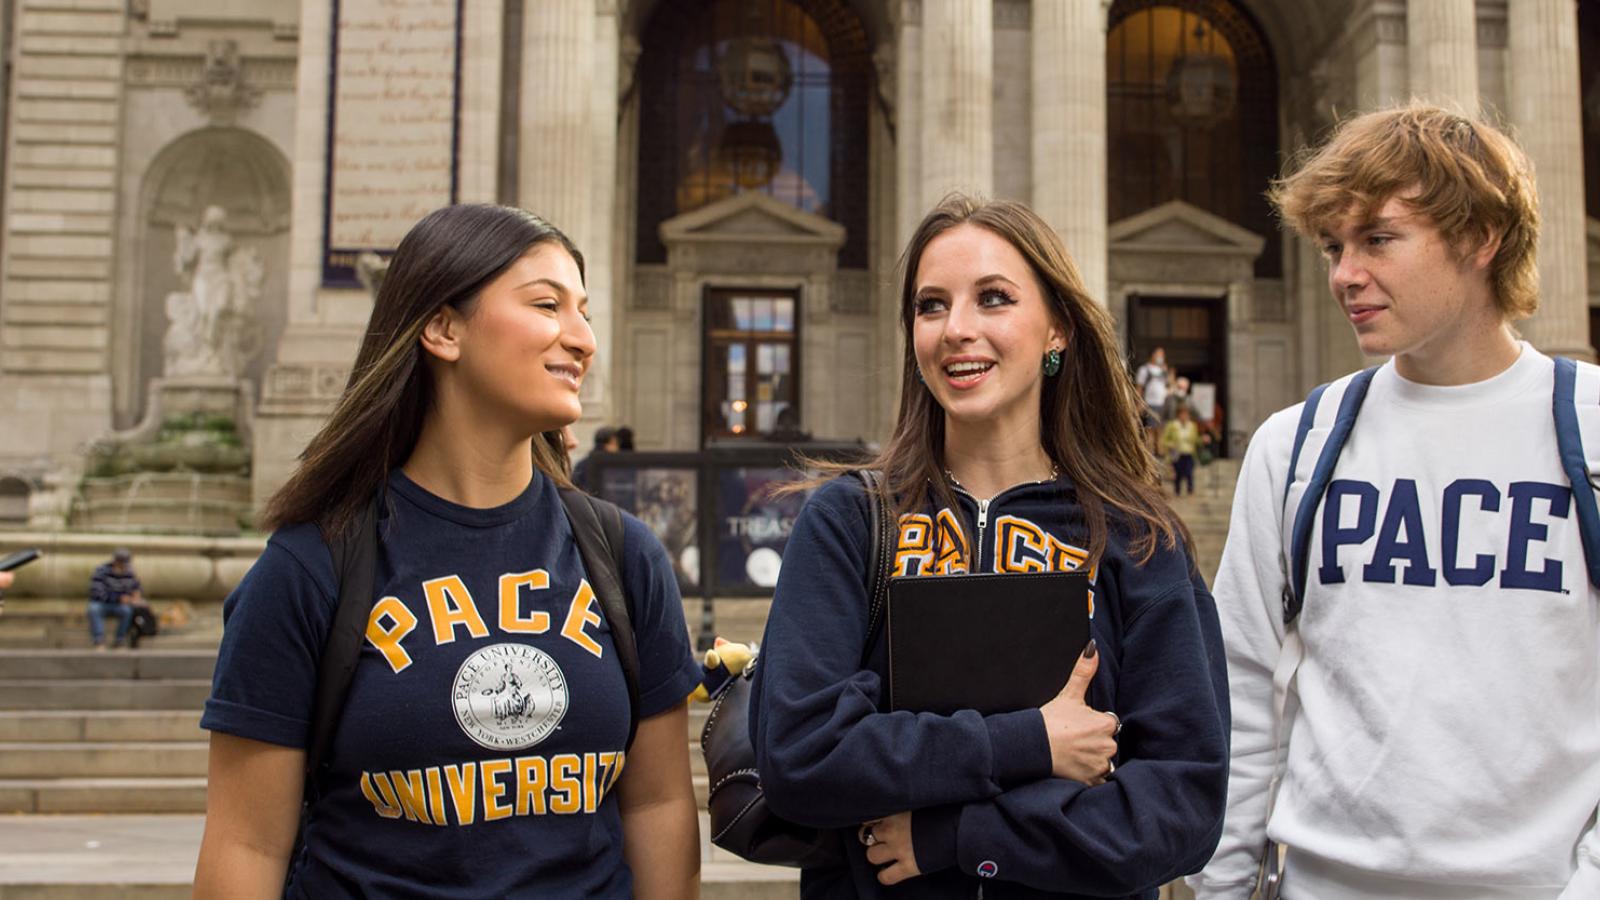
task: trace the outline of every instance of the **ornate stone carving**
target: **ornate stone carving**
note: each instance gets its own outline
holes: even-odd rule
[[[237,42],[232,40],[217,40],[209,42],[207,55],[198,81],[187,88],[185,94],[190,103],[210,120],[213,126],[231,125],[240,113],[254,106],[259,101],[261,90],[245,83]]]
[[[189,281],[188,290],[169,293],[165,301],[169,325],[164,338],[165,374],[169,376],[210,376],[239,377],[260,349],[261,335],[254,308],[261,292],[264,269],[257,249],[237,247],[225,228],[227,212],[218,205],[206,208],[200,228],[195,232],[180,224],[176,229],[177,247],[173,260],[177,273]]]
[[[375,252],[367,251],[361,253],[357,258],[354,268],[357,279],[375,299],[386,275],[390,260]]]
[[[897,62],[895,44],[891,41],[884,41],[875,49],[872,56],[876,77],[876,99],[885,119],[891,138],[895,137],[895,101],[897,86]]]

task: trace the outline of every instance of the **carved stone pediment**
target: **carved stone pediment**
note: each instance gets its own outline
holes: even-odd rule
[[[1185,202],[1174,200],[1114,223],[1108,227],[1108,242],[1113,253],[1124,252],[1159,253],[1240,257],[1253,261],[1261,252],[1266,241],[1263,237]]]
[[[845,227],[828,219],[803,211],[761,193],[747,191],[665,221],[660,226],[661,238],[670,250],[674,245],[711,243],[778,244],[827,248],[835,253],[845,240]]]

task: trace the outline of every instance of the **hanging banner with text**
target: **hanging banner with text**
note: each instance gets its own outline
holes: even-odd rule
[[[456,201],[460,103],[461,0],[334,0],[327,181],[324,210],[323,285],[356,286],[356,260],[368,250],[387,257],[414,223],[429,211]]]

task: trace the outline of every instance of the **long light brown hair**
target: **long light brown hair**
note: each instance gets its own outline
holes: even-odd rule
[[[1060,374],[1045,379],[1040,399],[1042,447],[1063,475],[1069,478],[1087,524],[1089,560],[1100,559],[1108,540],[1110,512],[1118,513],[1117,529],[1128,536],[1130,554],[1143,563],[1158,547],[1191,546],[1187,529],[1169,506],[1161,489],[1156,461],[1144,442],[1141,419],[1144,407],[1118,351],[1113,321],[1107,311],[1089,296],[1078,270],[1054,229],[1027,206],[1013,201],[989,201],[958,194],[947,197],[920,222],[900,261],[900,316],[905,346],[899,407],[895,427],[882,452],[866,465],[884,472],[885,500],[901,513],[914,510],[932,494],[940,504],[955,509],[955,496],[944,474],[945,412],[919,378],[914,343],[916,277],[922,256],[931,240],[957,225],[970,224],[988,230],[1010,243],[1029,263],[1053,318],[1067,337]],[[829,474],[860,466],[816,462],[817,468]]]
[[[467,204],[440,208],[421,219],[399,243],[374,302],[373,310],[346,386],[332,413],[301,455],[301,464],[287,482],[270,498],[260,518],[266,530],[303,522],[319,522],[329,538],[342,532],[384,483],[390,471],[411,456],[434,398],[434,385],[419,338],[427,322],[447,304],[468,317],[482,289],[538,244],[555,242],[570,253],[584,276],[583,256],[561,230],[525,210],[488,204]],[[560,430],[538,434],[531,443],[534,466],[563,486],[570,486],[568,458]]]

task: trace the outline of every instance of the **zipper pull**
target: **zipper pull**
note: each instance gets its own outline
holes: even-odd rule
[[[988,507],[990,502],[988,499],[978,500],[978,526],[980,531],[986,527],[987,521]]]

